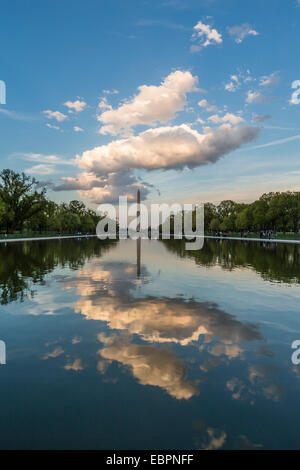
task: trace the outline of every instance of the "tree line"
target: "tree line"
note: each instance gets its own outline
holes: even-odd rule
[[[297,232],[300,228],[300,192],[294,192],[289,191],[285,192],[272,192],[264,194],[257,200],[250,204],[238,203],[231,200],[222,201],[218,206],[211,203],[204,204],[205,226],[205,231],[224,231],[228,232],[245,231],[265,231],[269,230],[281,232]]]
[[[78,232],[85,233],[94,232],[100,218],[93,209],[87,208],[82,201],[73,200],[69,204],[65,203],[58,204],[46,198],[46,189],[39,189],[38,181],[24,173],[18,173],[6,168],[0,174],[0,232],[11,233],[28,231],[29,232],[52,232],[65,234]],[[300,192],[271,192],[263,195],[257,200],[250,204],[238,203],[231,200],[226,200],[217,205],[210,203],[205,203],[204,207],[205,219],[205,231],[210,232],[264,231],[269,230],[283,232],[298,232],[300,228]],[[171,221],[171,233],[172,231],[172,219]]]
[[[100,218],[93,209],[87,208],[83,202],[75,200],[71,201],[69,204],[65,203],[58,204],[48,199],[44,188],[38,189],[38,183],[35,179],[23,173],[18,173],[6,168],[0,174],[0,231],[5,233],[26,232],[52,232],[65,234],[78,232],[85,233],[94,232],[97,224]]]

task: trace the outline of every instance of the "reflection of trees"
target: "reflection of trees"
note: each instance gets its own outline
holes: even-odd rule
[[[294,244],[274,244],[261,242],[248,242],[224,240],[218,241],[206,239],[202,250],[189,251],[185,250],[185,240],[169,240],[163,242],[168,250],[184,258],[187,257],[195,260],[196,264],[208,266],[220,265],[223,269],[232,270],[237,267],[252,268],[261,275],[263,279],[271,281],[288,282],[300,283],[300,245]]]
[[[85,261],[95,256],[100,256],[116,242],[112,241],[101,241],[96,238],[76,240],[76,239],[59,240],[10,243],[6,245],[0,244],[0,256],[1,260],[0,269],[0,303],[5,304],[17,300],[23,301],[26,296],[34,294],[33,288],[35,284],[43,285],[46,274],[50,272],[57,266],[66,267],[74,270],[84,265]]]

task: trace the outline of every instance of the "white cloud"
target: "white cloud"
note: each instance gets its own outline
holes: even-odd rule
[[[210,26],[210,25],[202,23],[200,20],[194,27],[194,32],[192,36],[192,40],[195,41],[197,40],[199,44],[197,50],[199,50],[204,47],[206,47],[210,45],[214,45],[221,44],[223,41],[221,34],[215,29]],[[195,51],[195,48],[192,50],[193,45],[190,50]]]
[[[273,86],[278,84],[280,80],[279,75],[278,77],[278,72],[274,72],[269,75],[270,76],[265,76],[261,77],[259,85],[262,86]]]
[[[230,92],[235,92],[238,88],[239,87],[238,84],[237,84],[232,81],[226,84],[225,85],[225,90],[229,91]]]
[[[244,24],[231,27],[228,28],[228,30],[229,34],[233,37],[236,43],[240,44],[245,38],[246,37],[250,35],[255,36],[259,35],[259,33],[251,27],[248,23],[244,23]]]
[[[61,128],[59,126],[53,125],[49,123],[46,123],[46,125],[47,127],[53,129],[58,130]]]
[[[55,170],[53,166],[44,164],[39,164],[25,170],[25,173],[37,175],[46,175],[55,173]]]
[[[185,124],[178,126],[161,127],[145,131],[136,136],[130,136],[125,139],[120,139],[85,152],[81,156],[77,155],[76,162],[85,171],[76,177],[69,177],[61,178],[62,184],[51,188],[55,191],[78,190],[81,198],[90,200],[95,203],[116,203],[120,194],[125,195],[131,200],[135,200],[137,187],[141,188],[144,200],[154,186],[139,179],[133,173],[135,169],[155,170],[160,169],[168,170],[173,169],[193,168],[215,162],[220,158],[257,137],[260,129],[246,126],[232,129],[231,125],[239,124],[244,120],[240,117],[229,113],[222,117],[217,116],[216,121],[224,123],[218,128],[213,130],[209,127],[205,127],[202,134]],[[203,124],[202,120],[198,121]]]
[[[238,76],[236,75],[231,75],[231,80],[229,83],[225,84],[225,90],[229,91],[230,92],[235,92],[240,86],[240,81]]]
[[[90,200],[94,203],[117,203],[120,195],[126,195],[129,200],[135,200],[136,196],[137,188],[140,188],[142,192],[142,198],[146,199],[152,185],[142,181],[138,180],[131,170],[126,170],[116,173],[111,173],[105,176],[101,176],[91,172],[82,172],[77,178],[69,177],[61,178],[62,184],[53,188],[54,191],[73,190],[77,190],[81,198]]]
[[[267,120],[271,119],[272,116],[268,114],[261,115],[255,114],[253,114],[252,118],[253,122],[260,123],[261,123]]]
[[[64,165],[73,165],[75,161],[72,159],[68,160],[58,156],[54,155],[48,155],[37,153],[16,153],[12,156],[20,157],[26,160],[34,162],[40,162],[49,164]]]
[[[67,117],[67,116],[62,113],[58,111],[56,111],[46,110],[42,112],[50,119],[55,119],[59,122],[61,122],[68,118]]]
[[[246,101],[246,103],[250,104],[255,103],[253,104],[257,103],[259,104],[264,103],[268,100],[267,99],[261,92],[249,90],[247,94]]]
[[[111,90],[103,90],[103,93],[109,95],[114,95],[119,93],[119,91],[115,89]]]
[[[116,172],[131,168],[151,170],[160,169],[175,169],[192,168],[215,162],[224,155],[255,139],[259,133],[259,129],[251,127],[246,127],[231,128],[229,124],[224,124],[214,131],[207,129],[203,135],[183,123],[183,125],[162,127],[145,131],[136,136],[131,136],[127,139],[117,140],[85,152],[76,158],[79,167],[95,173],[104,175],[112,172]]]
[[[87,104],[86,102],[78,100],[74,101],[68,101],[64,103],[65,106],[69,108],[69,112],[73,112],[74,111],[78,113],[83,111]]]
[[[246,70],[245,72],[240,71],[237,73],[230,76],[230,80],[229,82],[225,84],[225,90],[229,91],[230,92],[234,92],[238,90],[242,85],[254,80],[251,76],[251,74],[250,70]]]
[[[74,126],[73,128],[75,132],[83,132],[83,129],[77,126]]]
[[[76,178],[72,177],[65,177],[61,178],[62,185],[56,187],[56,191],[81,189],[84,190],[88,190],[94,187],[100,186],[101,188],[103,185],[103,178],[98,178],[97,175],[91,172],[84,172]]]
[[[183,109],[186,104],[186,93],[196,91],[198,79],[192,75],[189,71],[181,71],[177,70],[167,76],[159,86],[153,86],[143,85],[138,88],[138,93],[129,101],[121,105],[116,109],[112,109],[104,97],[98,106],[103,109],[109,108],[98,116],[98,119],[103,125],[99,133],[115,135],[122,133],[126,135],[135,125],[152,125],[159,122],[164,123],[175,117],[177,112]]]
[[[108,102],[106,97],[103,97],[99,103],[98,105],[99,109],[103,110],[104,109],[112,110],[112,107]]]
[[[143,199],[145,199],[149,192],[148,188],[142,185],[122,186],[117,186],[109,184],[102,188],[94,187],[88,190],[78,190],[78,193],[81,199],[88,200],[95,204],[109,203],[110,204],[117,204],[119,201],[119,196],[127,196],[128,201],[136,202],[136,196],[138,187],[142,191],[143,195]]]
[[[234,115],[235,114],[230,113],[226,113],[223,117],[221,117],[217,114],[209,117],[209,118],[207,119],[215,124],[225,123],[228,122],[233,125],[236,125],[241,123],[245,121],[242,117]]]
[[[205,99],[202,100],[198,102],[198,106],[205,109],[208,112],[214,112],[218,111],[217,107],[214,105],[209,104],[209,102]]]
[[[72,159],[67,160],[67,159],[54,155],[49,155],[34,153],[15,153],[10,156],[20,158],[27,161],[35,163],[35,165],[29,168],[25,169],[25,173],[37,175],[49,175],[57,172],[56,165],[74,165],[75,161]],[[51,184],[49,187],[53,185]]]

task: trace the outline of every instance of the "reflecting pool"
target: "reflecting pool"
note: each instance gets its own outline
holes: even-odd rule
[[[206,240],[201,251],[186,251],[184,241],[167,241],[141,240],[103,241],[93,238],[9,243],[0,245],[0,339],[6,342],[6,365],[0,365],[0,448],[7,449],[299,449],[299,423],[300,365],[293,365],[291,343],[300,338],[300,245]]]

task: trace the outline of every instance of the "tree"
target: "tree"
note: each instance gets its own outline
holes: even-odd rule
[[[25,223],[26,227],[30,230],[38,230],[40,233],[44,231],[49,231],[53,230],[53,226],[52,222],[56,215],[58,205],[52,201],[45,199],[43,206],[43,210],[40,211],[35,214],[29,219]]]
[[[86,211],[86,209],[85,205],[82,201],[72,200],[69,204],[69,210],[73,213],[77,214],[77,215],[81,216],[85,215]]]
[[[254,227],[259,230],[262,230],[270,228],[269,223],[269,221],[267,217],[268,209],[269,211],[270,202],[274,196],[274,193],[267,193],[269,194],[264,194],[256,201],[252,204],[253,222]]]
[[[233,212],[234,214],[236,204],[234,201],[230,200],[227,200],[223,201],[218,205],[217,210],[218,214],[222,221],[225,217],[231,216]]]
[[[72,233],[77,232],[80,226],[80,217],[76,214],[73,213],[69,211],[66,212],[62,214],[61,225],[62,231],[68,233]]]
[[[0,225],[2,225],[5,219],[6,209],[6,207],[3,201],[0,198]]]
[[[80,220],[80,228],[83,233],[84,231],[84,233],[93,231],[95,229],[95,225],[93,220],[91,216],[88,214],[86,214],[82,216]]]
[[[216,218],[217,214],[215,205],[211,203],[205,203],[204,206],[204,215],[205,225],[206,227],[210,227],[210,225],[213,219]]]
[[[297,231],[298,224],[299,218],[299,193],[288,192],[284,193],[278,193],[271,199],[267,215],[268,218],[276,228],[280,228],[284,230],[284,231],[289,230]]]
[[[239,212],[236,218],[236,225],[237,229],[241,230],[250,229],[253,224],[253,217],[251,207],[247,207],[240,212]]]
[[[4,222],[8,231],[13,232],[16,228],[20,228],[22,230],[24,222],[29,219],[34,215],[43,210],[43,206],[45,202],[45,192],[44,188],[40,193],[35,189],[37,181],[24,173],[20,174],[8,169],[4,169],[0,174],[0,197],[7,208],[4,218]]]
[[[234,218],[230,217],[231,216],[226,216],[223,220],[220,226],[221,229],[227,231],[234,230]]]
[[[220,229],[220,222],[218,218],[214,218],[211,222],[209,226],[210,230],[216,231]]]

